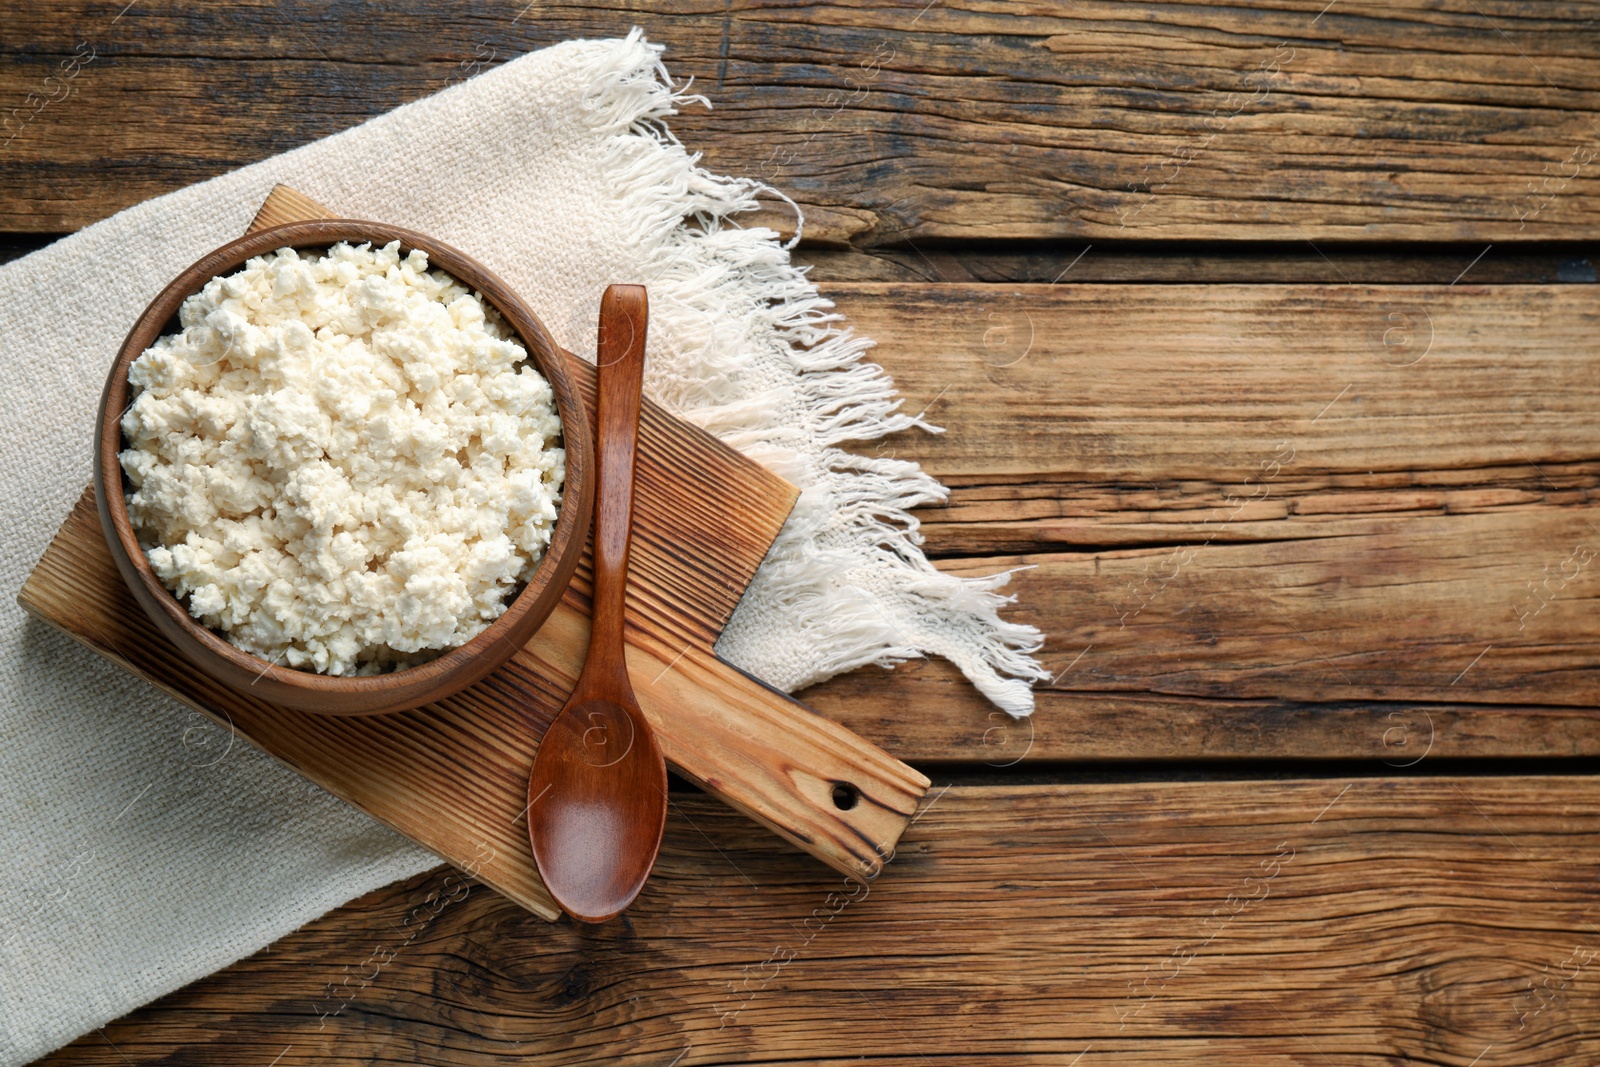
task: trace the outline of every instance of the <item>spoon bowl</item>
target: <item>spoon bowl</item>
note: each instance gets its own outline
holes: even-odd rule
[[[566,913],[584,922],[602,922],[622,912],[640,892],[653,866],[658,851],[665,808],[665,765],[652,731],[636,722],[637,710],[601,697],[565,707],[542,740],[530,786],[530,826],[541,876]]]

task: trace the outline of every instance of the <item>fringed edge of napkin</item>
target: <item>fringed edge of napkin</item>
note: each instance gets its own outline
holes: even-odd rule
[[[944,432],[905,411],[890,376],[863,356],[873,343],[852,333],[769,228],[740,228],[733,217],[756,209],[761,192],[789,199],[761,181],[714,175],[701,168],[663,122],[684,104],[710,102],[673,85],[657,46],[635,31],[594,54],[588,120],[615,137],[608,163],[620,208],[637,228],[643,275],[652,278],[652,324],[690,352],[682,364],[649,377],[654,397],[801,486],[803,496],[756,578],[763,605],[801,620],[806,640],[787,672],[764,671],[770,683],[791,691],[868,663],[888,666],[932,652],[951,660],[990,701],[1016,717],[1033,711],[1031,682],[1049,677],[1033,656],[1044,640],[1037,628],[1004,620],[997,611],[1015,598],[998,593],[1013,571],[969,579],[938,572],[925,557],[914,507],[946,500],[948,491],[914,462],[848,453],[837,446],[913,428]],[[799,383],[749,381],[748,347],[776,342],[790,361]],[[760,623],[735,615],[718,648],[732,662],[738,663],[742,633]],[[826,444],[820,463],[795,444],[808,439]]]

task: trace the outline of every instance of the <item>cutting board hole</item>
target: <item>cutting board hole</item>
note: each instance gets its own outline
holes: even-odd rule
[[[836,808],[842,811],[847,811],[856,807],[859,802],[861,794],[857,787],[849,783],[836,782],[832,791],[832,799]]]

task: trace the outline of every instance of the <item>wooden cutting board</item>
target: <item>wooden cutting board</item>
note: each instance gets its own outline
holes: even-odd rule
[[[871,879],[879,873],[929,785],[925,777],[846,729],[717,659],[712,647],[795,502],[795,487],[647,400],[642,418],[629,603],[628,660],[638,698],[675,770],[846,875]],[[224,687],[190,666],[135,605],[106,549],[90,488],[70,513],[17,597],[26,610],[264,749],[314,781],[547,919],[560,914],[537,877],[527,836],[526,786],[536,744],[574,683],[587,642],[591,569],[587,552],[562,603],[526,647],[484,680],[450,699],[409,712],[371,717],[323,717],[274,706]],[[331,215],[320,205],[282,186],[274,190],[250,229]],[[590,364],[566,354],[592,420],[595,376]]]

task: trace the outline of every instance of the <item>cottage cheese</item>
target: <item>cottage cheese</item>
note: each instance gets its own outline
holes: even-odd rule
[[[495,311],[416,251],[402,258],[397,241],[381,249],[340,243],[321,256],[282,248],[206,285],[180,308],[182,331],[159,339],[131,365],[129,379],[137,394],[122,420],[129,514],[156,574],[203,624],[223,632],[237,647],[267,660],[335,675],[366,674],[419,662],[473,638],[503,612],[509,595],[536,568],[555,526],[565,459],[552,391]]]

